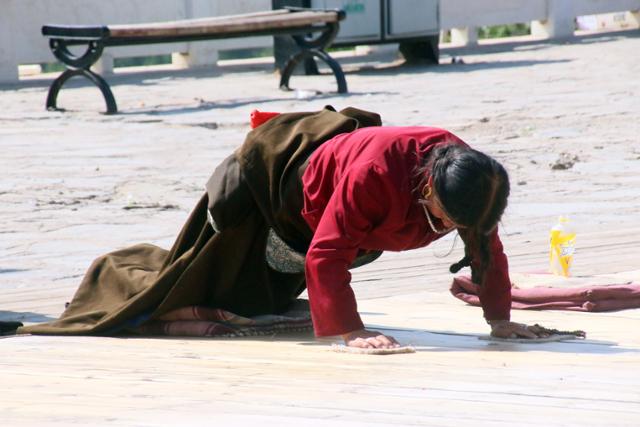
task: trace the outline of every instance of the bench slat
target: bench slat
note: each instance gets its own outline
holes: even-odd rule
[[[105,37],[109,35],[109,30],[107,26],[84,25],[61,25],[47,24],[42,27],[42,35],[49,37],[60,37],[76,39],[97,39]],[[175,22],[196,23],[214,23],[215,21],[226,22],[230,20],[234,20],[257,17],[281,15],[291,12],[285,9],[277,9],[279,10],[264,11],[252,13],[203,18],[189,19],[181,20]],[[110,27],[129,27],[159,25],[154,23],[144,23],[142,24],[129,24],[113,25]]]
[[[42,36],[76,39],[81,40],[95,40],[104,38],[109,35],[109,29],[105,26],[92,26],[70,25],[65,26],[53,25],[44,25],[42,28]]]
[[[307,27],[316,24],[322,24],[340,21],[340,14],[334,11],[324,12],[309,11],[305,12],[293,12],[285,11],[285,13],[272,14],[250,17],[238,15],[236,18],[222,17],[177,21],[171,22],[123,25],[112,25],[107,27],[112,39],[125,38],[130,39],[138,37],[146,38],[151,37],[184,37],[214,34],[228,34],[289,28]]]

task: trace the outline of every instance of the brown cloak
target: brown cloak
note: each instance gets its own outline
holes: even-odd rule
[[[107,335],[122,331],[177,308],[190,305],[201,305],[224,309],[245,316],[283,312],[305,288],[304,273],[282,273],[269,268],[265,261],[267,231],[272,227],[291,247],[305,249],[313,234],[300,215],[302,200],[300,177],[308,157],[320,144],[337,135],[366,126],[379,126],[382,122],[377,114],[351,108],[337,112],[330,106],[319,112],[281,114],[250,132],[243,145],[217,168],[207,184],[207,192],[200,200],[191,214],[170,251],[148,244],[140,244],[101,256],[92,263],[71,302],[59,319],[51,322],[19,328],[17,333],[68,335]],[[208,210],[216,227],[216,232],[208,220]]]

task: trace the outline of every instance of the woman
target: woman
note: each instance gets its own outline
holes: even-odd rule
[[[534,338],[536,329],[508,321],[511,302],[507,260],[497,233],[497,224],[506,206],[509,189],[508,175],[499,163],[487,156],[470,148],[458,138],[445,130],[423,127],[362,128],[336,137],[317,148],[302,178],[304,201],[303,216],[314,232],[306,259],[306,281],[316,335],[342,335],[347,345],[361,347],[388,347],[398,345],[393,338],[365,329],[357,313],[355,299],[349,286],[350,276],[347,269],[358,250],[389,250],[398,251],[422,247],[457,228],[465,244],[465,258],[450,269],[454,272],[471,263],[474,281],[482,285],[481,301],[493,334],[501,337],[520,336]]]
[[[493,159],[468,147],[464,142],[445,130],[423,127],[382,127],[379,115],[352,108],[337,112],[328,106],[320,112],[280,114],[250,132],[244,144],[218,167],[205,187],[207,191],[191,215],[170,252],[151,245],[139,245],[110,253],[94,261],[67,310],[54,322],[22,328],[18,332],[42,334],[111,334],[132,328],[183,306],[198,305],[220,308],[245,316],[283,312],[306,287],[316,336],[341,335],[348,346],[383,349],[399,345],[392,337],[365,329],[357,311],[348,268],[371,261],[385,250],[399,251],[425,246],[456,228],[465,243],[465,259],[451,267],[453,273],[470,264],[474,281],[482,285],[481,302],[494,336],[536,337],[536,328],[509,321],[510,291],[507,263],[497,232],[497,224],[506,206],[509,187],[506,171]]]

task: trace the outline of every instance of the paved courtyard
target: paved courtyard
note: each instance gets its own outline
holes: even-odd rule
[[[92,260],[105,252],[142,241],[169,247],[215,166],[245,139],[250,111],[313,111],[329,104],[339,108],[353,106],[380,112],[385,125],[432,125],[449,129],[473,146],[498,158],[509,170],[513,192],[501,229],[515,283],[525,286],[543,283],[559,286],[640,281],[640,37],[639,31],[586,35],[567,42],[530,41],[463,49],[445,48],[438,67],[404,66],[388,52],[339,59],[347,71],[349,95],[337,96],[332,76],[293,77],[291,85],[306,92],[281,92],[269,63],[227,62],[215,70],[187,71],[155,70],[142,73],[120,73],[110,79],[121,113],[107,116],[98,90],[81,82],[62,91],[58,102],[67,112],[46,112],[43,105],[51,76],[30,77],[18,87],[0,87],[0,320],[47,321],[60,315]],[[129,426],[234,425],[433,425],[635,426],[640,425],[640,309],[601,314],[552,311],[513,312],[513,319],[563,329],[586,329],[586,341],[542,344],[496,344],[477,339],[489,332],[479,309],[464,305],[450,295],[448,265],[460,257],[463,244],[449,237],[426,249],[384,255],[379,261],[354,271],[354,286],[365,323],[416,347],[418,353],[383,357],[329,352],[331,340],[317,341],[309,334],[249,339],[130,339],[83,337],[14,337],[0,340],[0,426],[125,425]],[[578,237],[573,280],[545,276],[548,260],[548,231],[560,214],[569,215]]]

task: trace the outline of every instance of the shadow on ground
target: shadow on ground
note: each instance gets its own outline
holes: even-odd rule
[[[29,312],[5,311],[0,310],[0,321],[14,321],[34,323],[46,322],[50,321],[55,320],[55,318],[45,315],[39,313]]]
[[[500,342],[481,340],[486,334],[466,334],[450,331],[443,331],[419,329],[399,328],[371,325],[371,328],[393,336],[401,342],[415,346],[418,351],[510,351],[514,352],[533,351],[542,351],[560,353],[582,353],[599,354],[640,353],[640,349],[624,347],[617,342],[587,339],[577,339],[565,341],[524,343],[520,342]]]

